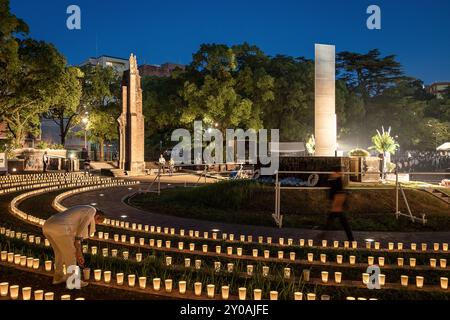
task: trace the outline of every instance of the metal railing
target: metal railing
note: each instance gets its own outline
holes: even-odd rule
[[[308,190],[312,189],[317,190],[329,190],[329,187],[315,187],[319,181],[319,175],[329,175],[336,172],[314,171],[278,171],[275,175],[275,208],[274,213],[272,216],[276,224],[281,229],[283,225],[283,216],[281,213],[281,190]],[[403,185],[399,180],[399,173],[394,171],[395,179],[395,211],[394,213],[397,219],[402,216],[409,217],[413,223],[417,221],[427,224],[426,214],[422,214],[421,217],[414,216],[405,193]],[[293,186],[282,186],[280,179],[280,175],[291,174],[309,174],[308,182],[309,186],[303,186],[299,187]],[[362,176],[368,174],[376,175],[378,173],[366,172],[340,172],[344,175]],[[450,173],[434,172],[424,172],[422,173],[413,173],[416,175],[429,175],[450,176]],[[400,211],[400,193],[404,201],[408,212],[407,214]],[[384,181],[381,178],[382,174],[380,172],[380,182]]]

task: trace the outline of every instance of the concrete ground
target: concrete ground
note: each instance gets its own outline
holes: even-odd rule
[[[140,189],[146,189],[151,184],[155,177],[150,176],[130,179],[141,181],[141,185],[130,188],[125,187],[102,190],[97,190],[73,196],[63,201],[63,205],[67,207],[76,205],[96,203],[112,219],[121,219],[132,222],[165,227],[173,227],[177,229],[208,231],[218,228],[221,232],[247,235],[271,237],[276,238],[280,237],[298,239],[315,239],[319,240],[323,238],[330,240],[347,240],[344,231],[330,231],[323,235],[323,231],[317,230],[290,228],[283,228],[248,225],[241,225],[200,220],[172,216],[151,212],[144,211],[125,204],[123,200]],[[450,242],[450,232],[415,232],[411,233],[391,232],[362,232],[354,231],[355,240],[360,241],[367,239],[373,239],[382,243],[392,242],[419,243]],[[182,175],[171,177],[162,177],[161,182],[161,189],[177,185],[192,185],[198,182],[206,183],[203,177],[199,182],[199,177],[194,175]],[[207,179],[208,184],[214,179]],[[154,183],[152,191],[157,187]]]

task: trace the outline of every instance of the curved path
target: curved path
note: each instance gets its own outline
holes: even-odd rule
[[[64,200],[62,204],[67,207],[83,204],[87,204],[96,203],[98,207],[105,211],[110,219],[124,220],[126,215],[126,220],[132,222],[165,227],[172,227],[178,229],[206,231],[217,229],[225,233],[233,233],[237,235],[243,234],[256,236],[270,236],[276,238],[280,237],[298,239],[300,238],[321,240],[323,231],[317,230],[290,228],[282,228],[234,224],[200,220],[179,217],[144,211],[130,206],[122,202],[124,198],[132,194],[140,188],[146,188],[148,185],[148,180],[139,179],[142,184],[138,187],[133,187],[115,188],[112,190],[99,190],[75,195]],[[382,243],[392,242],[417,243],[421,243],[450,242],[450,232],[372,232],[354,231],[355,240],[359,242],[368,239],[373,239]],[[162,188],[177,184],[184,184],[185,177],[166,177],[161,182]],[[338,240],[342,241],[347,240],[344,231],[329,231],[323,236],[329,240]],[[196,182],[197,177],[190,177],[192,182]]]

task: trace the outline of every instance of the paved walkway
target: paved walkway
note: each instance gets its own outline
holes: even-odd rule
[[[108,217],[112,219],[123,219],[132,222],[165,227],[173,227],[177,229],[208,231],[218,228],[221,232],[247,235],[260,236],[271,236],[275,239],[279,237],[298,239],[302,238],[307,239],[315,239],[323,232],[319,230],[288,228],[279,229],[275,227],[271,227],[247,225],[241,225],[200,220],[179,217],[155,213],[145,211],[129,206],[121,201],[126,197],[134,193],[137,189],[147,187],[146,183],[153,178],[145,178],[141,187],[125,188],[115,188],[103,190],[98,190],[76,195],[66,199],[63,203],[66,207],[82,204],[87,204],[96,203],[100,208],[106,212]],[[393,242],[400,242],[409,243],[414,242],[419,243],[450,242],[450,232],[413,232],[409,233],[391,232],[354,232],[355,239],[362,242],[366,239],[373,239],[382,243]],[[184,184],[186,179],[190,182],[196,182],[199,177],[191,176],[182,176],[162,179],[161,184],[161,188],[165,188],[177,184]],[[324,236],[329,240],[347,240],[344,231],[330,231]],[[126,219],[121,217],[126,215]]]

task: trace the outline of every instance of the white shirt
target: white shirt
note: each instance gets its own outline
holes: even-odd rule
[[[84,239],[89,238],[90,234],[95,233],[95,218],[96,210],[94,207],[86,205],[79,205],[71,208],[63,212],[54,215],[47,220],[45,224],[48,226],[51,225],[63,226],[65,231],[65,235],[69,235],[78,238]]]

